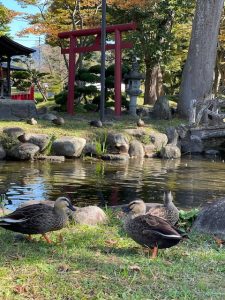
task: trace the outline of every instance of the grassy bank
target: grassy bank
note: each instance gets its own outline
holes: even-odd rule
[[[57,137],[65,135],[84,137],[90,137],[97,136],[101,133],[106,131],[106,132],[111,130],[123,132],[124,129],[132,128],[136,128],[137,119],[126,115],[119,118],[108,118],[107,120],[109,123],[102,128],[95,128],[89,126],[89,121],[92,120],[99,119],[99,113],[87,113],[83,114],[79,113],[72,117],[65,114],[61,114],[65,120],[65,124],[61,126],[54,125],[50,121],[38,120],[38,124],[34,126],[28,124],[24,121],[0,121],[0,129],[4,127],[19,127],[23,128],[26,132],[39,133],[43,133],[56,136]],[[173,119],[169,121],[165,120],[160,121],[156,120],[152,120],[149,118],[145,118],[144,120],[146,124],[146,132],[154,131],[165,132],[165,129],[170,126],[176,126],[183,121],[179,119]]]
[[[65,240],[63,244],[57,244],[57,233],[52,233],[51,237],[55,243],[50,245],[43,241],[33,242],[15,239],[15,234],[0,228],[0,246],[1,250],[0,263],[0,299],[10,300],[35,299],[63,300],[82,299],[161,299],[205,299],[225,299],[225,283],[224,279],[225,267],[225,250],[217,245],[213,239],[196,236],[192,236],[175,247],[160,251],[158,259],[150,260],[147,254],[134,242],[123,233],[119,224],[113,222],[108,225],[92,227],[72,225],[62,231]]]

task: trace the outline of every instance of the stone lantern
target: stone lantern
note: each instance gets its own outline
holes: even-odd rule
[[[140,88],[141,84],[141,80],[144,79],[144,75],[139,72],[139,67],[136,56],[132,60],[132,68],[130,72],[124,76],[128,81],[128,87],[126,90],[126,91],[130,98],[129,110],[129,114],[135,116],[136,116],[137,96],[139,96],[142,92],[142,90]]]

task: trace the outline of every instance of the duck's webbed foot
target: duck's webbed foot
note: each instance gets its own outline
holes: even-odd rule
[[[51,244],[52,243],[48,236],[46,234],[42,234],[43,238],[47,241],[47,243]]]
[[[152,253],[151,258],[154,259],[157,257],[158,251],[158,247],[156,244],[152,250]]]

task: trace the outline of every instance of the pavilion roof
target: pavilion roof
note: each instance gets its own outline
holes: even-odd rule
[[[0,39],[0,56],[9,56],[26,55],[26,56],[36,51],[36,50],[26,47],[14,41],[6,36],[1,36]]]

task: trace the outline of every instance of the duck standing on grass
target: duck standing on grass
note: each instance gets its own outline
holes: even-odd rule
[[[12,231],[30,235],[29,236],[29,239],[31,239],[31,235],[36,234],[41,234],[48,243],[51,243],[51,241],[46,234],[47,232],[60,230],[67,225],[68,217],[66,211],[68,208],[73,211],[75,211],[75,209],[72,205],[69,199],[65,197],[58,197],[55,202],[54,207],[44,204],[35,204],[24,207],[17,209],[12,213],[0,218],[0,226],[4,228]]]
[[[125,217],[124,226],[125,231],[134,241],[143,246],[148,248],[153,249],[151,258],[156,258],[158,252],[158,248],[162,249],[171,247],[179,243],[182,237],[172,225],[163,219],[146,213],[146,204],[141,200],[137,200],[129,203],[123,210],[128,213]]]

